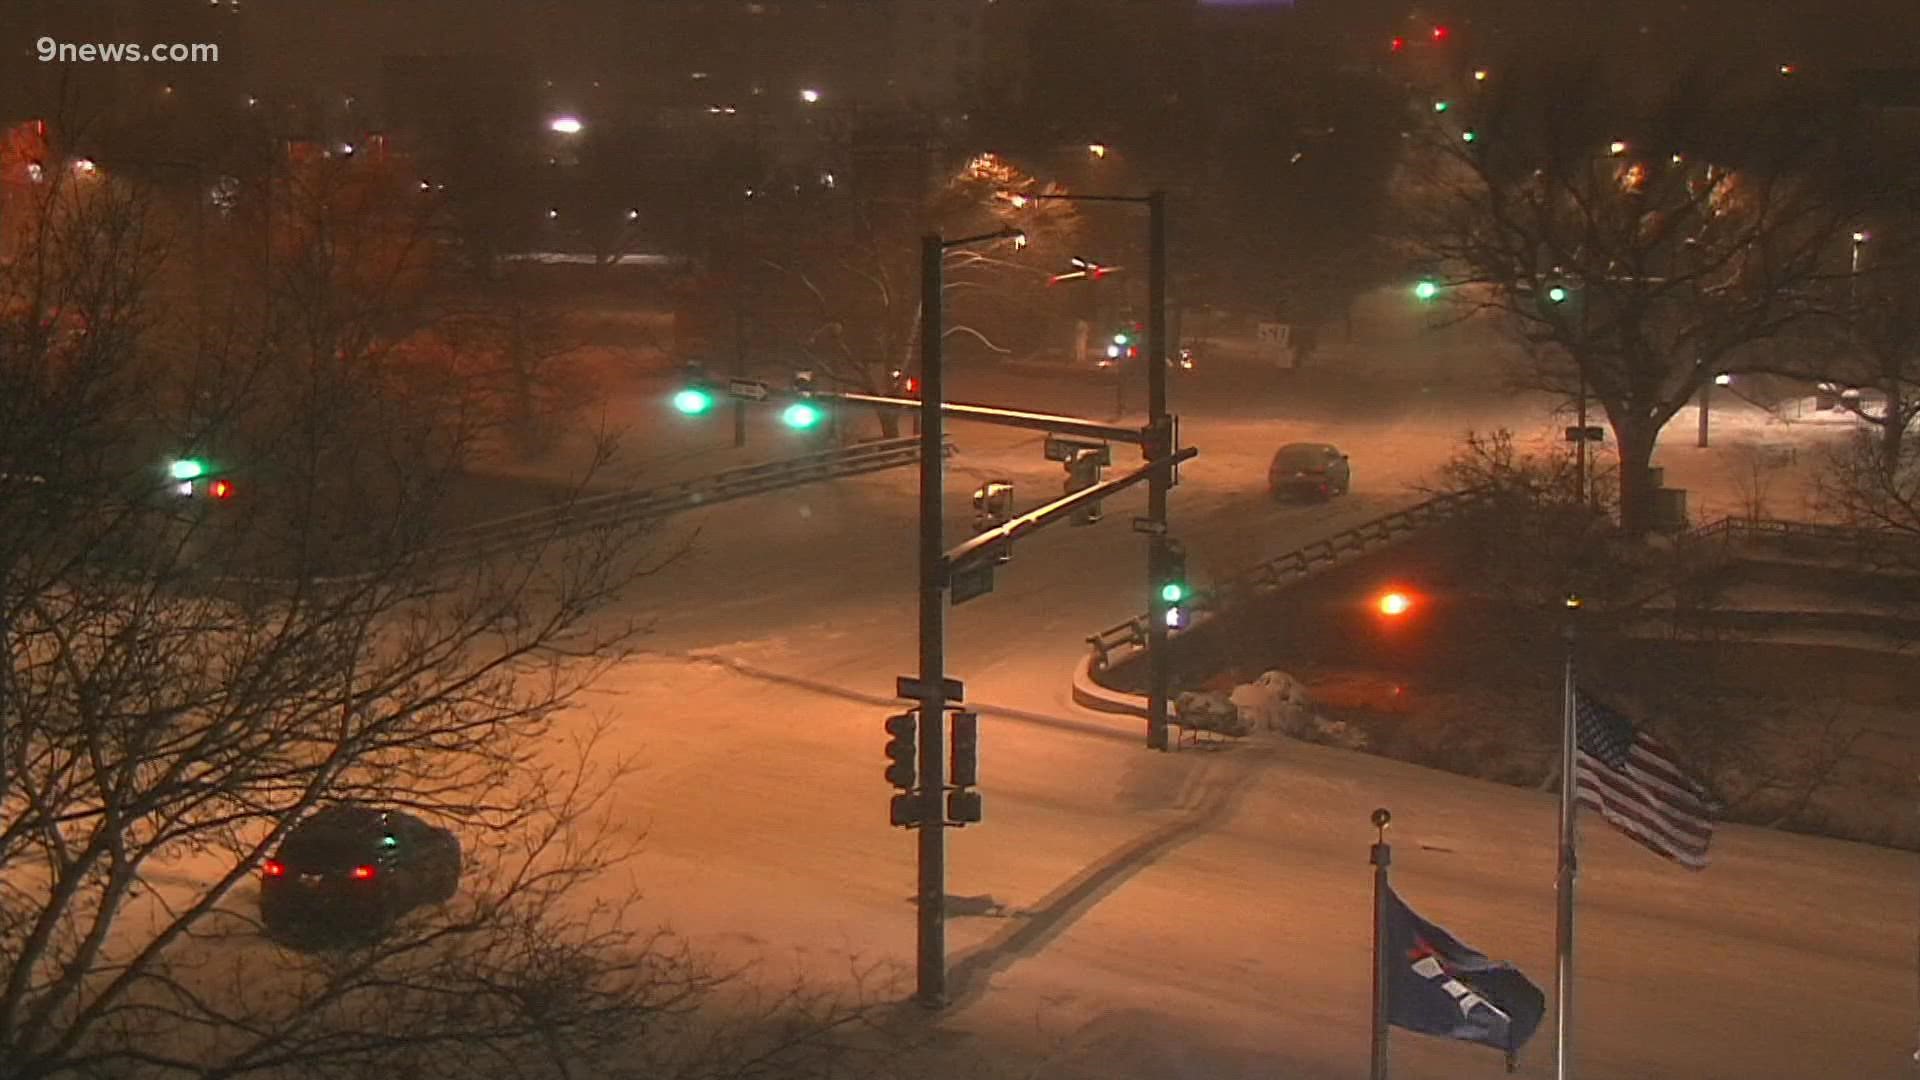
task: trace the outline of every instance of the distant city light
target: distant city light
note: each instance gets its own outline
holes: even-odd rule
[[[1444,100],[1437,100],[1432,103],[1432,108],[1435,113],[1445,113],[1450,107],[1450,103]]]
[[[554,117],[549,123],[549,129],[554,132],[568,135],[577,134],[583,130],[583,124],[579,118],[570,114]]]
[[[72,165],[74,172],[79,175],[88,176],[95,174],[98,170],[96,163],[86,158],[79,158],[74,161]]]
[[[1625,153],[1628,148],[1628,144],[1624,141],[1616,140],[1609,143],[1609,150],[1610,154],[1617,156]]]
[[[1732,375],[1728,373],[1720,373],[1715,376],[1714,381],[1716,385],[1723,386],[1731,385],[1732,379]]]
[[[546,216],[548,220],[554,220],[558,218],[559,214],[559,210],[556,208],[549,208],[546,212]]]
[[[626,219],[629,221],[637,221],[640,215],[638,208],[629,208],[626,212]]]
[[[811,88],[801,89],[799,97],[803,101],[810,104],[819,102],[821,98],[821,94],[819,90]]]
[[[1791,76],[1797,73],[1797,66],[1791,63],[1782,63],[1777,69],[1779,74],[1784,77]]]
[[[1473,77],[1475,81],[1485,81],[1488,77],[1489,72],[1485,69],[1476,69],[1473,73]]]
[[[1411,599],[1407,594],[1396,591],[1392,591],[1380,596],[1377,601],[1377,610],[1383,615],[1396,617],[1405,614],[1411,610],[1413,603]]]
[[[1108,148],[1106,144],[1097,142],[1088,144],[1087,149],[1090,154],[1097,158],[1103,158],[1107,156],[1108,152]]]
[[[1870,234],[1862,230],[1857,230],[1850,235],[1853,243],[1859,244],[1867,242],[1870,238]]]
[[[1393,37],[1390,43],[1390,51],[1397,53],[1403,51],[1406,46],[1406,39],[1403,37]]]

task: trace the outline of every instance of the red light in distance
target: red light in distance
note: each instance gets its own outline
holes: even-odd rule
[[[269,859],[264,864],[262,870],[265,877],[275,878],[285,876],[285,865],[277,860]]]
[[[371,880],[375,875],[375,868],[370,865],[362,865],[354,867],[351,873],[351,877],[356,880]]]

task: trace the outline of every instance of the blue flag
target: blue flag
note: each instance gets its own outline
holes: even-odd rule
[[[1413,913],[1389,887],[1386,892],[1385,965],[1387,969],[1388,1020],[1393,1024],[1420,1033],[1474,1042],[1510,1052],[1518,1050],[1536,1030],[1545,1012],[1545,997],[1541,990],[1510,964],[1492,962],[1442,929]]]

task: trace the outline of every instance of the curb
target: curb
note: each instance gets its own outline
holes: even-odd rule
[[[1111,690],[1098,684],[1093,677],[1094,653],[1090,650],[1075,666],[1072,677],[1072,699],[1075,704],[1098,712],[1147,718],[1148,713],[1146,696]]]

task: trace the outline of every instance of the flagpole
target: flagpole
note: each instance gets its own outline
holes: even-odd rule
[[[1371,846],[1370,861],[1374,868],[1373,889],[1373,958],[1370,1080],[1388,1080],[1388,981],[1386,967],[1386,899],[1391,850],[1385,839],[1385,831],[1391,819],[1391,813],[1383,807],[1372,812],[1371,820],[1377,831],[1376,842]]]
[[[1564,602],[1567,609],[1563,636],[1565,641],[1561,762],[1556,941],[1557,958],[1555,1003],[1556,1021],[1555,1080],[1570,1080],[1573,973],[1574,893],[1577,870],[1574,821],[1575,805],[1576,694],[1574,672],[1575,621],[1581,600],[1570,593]]]

